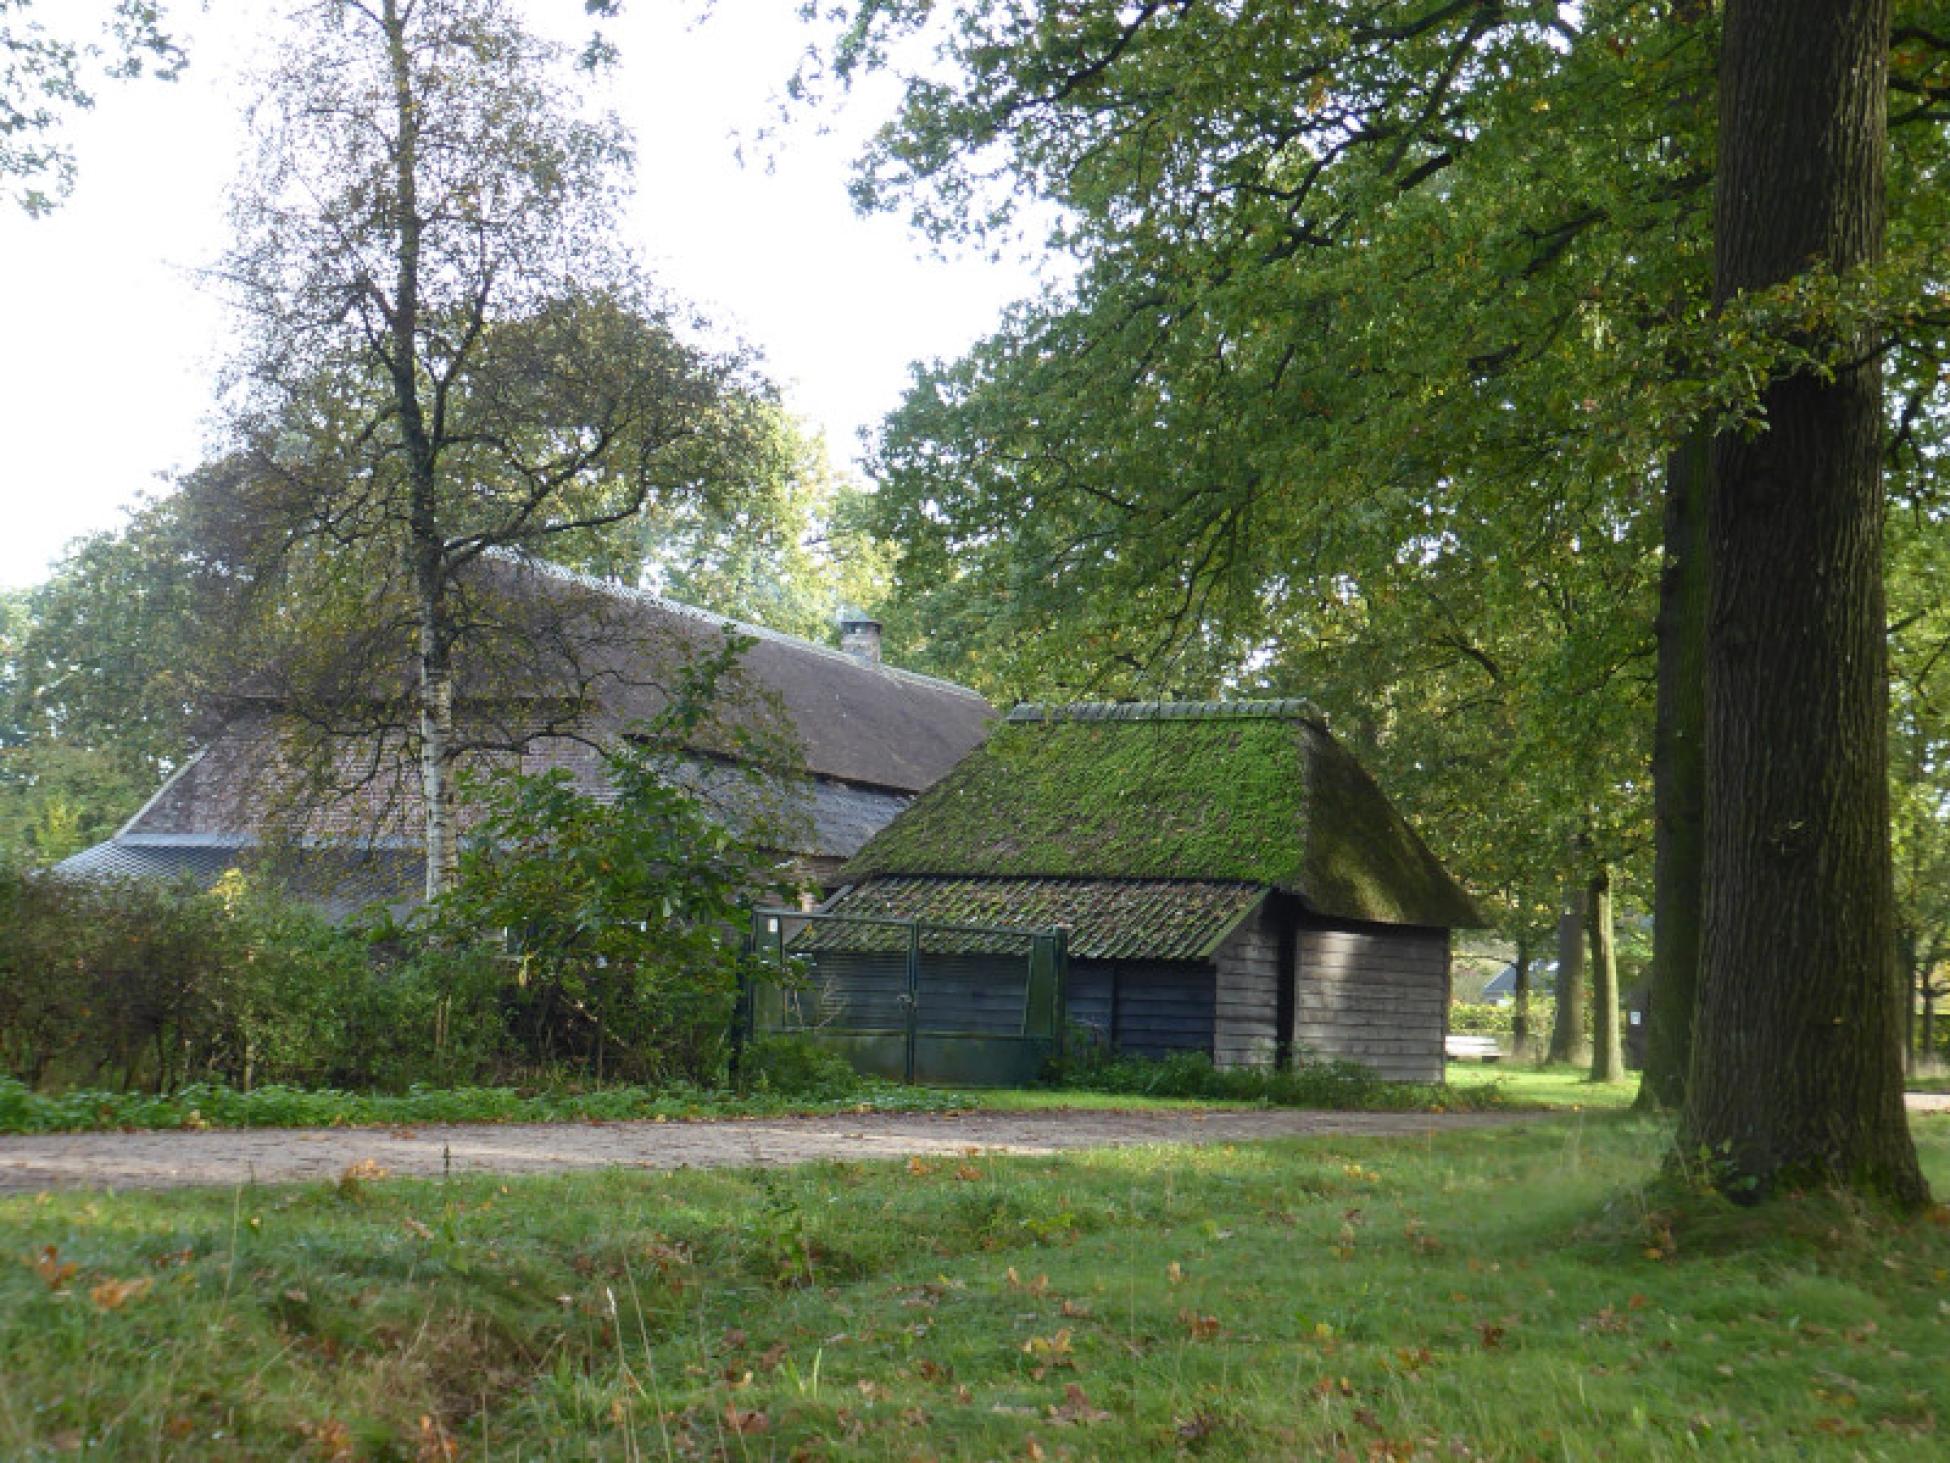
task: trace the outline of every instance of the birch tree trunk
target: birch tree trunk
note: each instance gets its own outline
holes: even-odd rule
[[[1716,1180],[1733,1198],[1758,1199],[1777,1187],[1835,1184],[1917,1205],[1928,1198],[1904,1114],[1886,763],[1886,629],[1882,582],[1881,377],[1871,341],[1852,340],[1832,376],[1804,368],[1764,388],[1765,429],[1715,437],[1708,525],[1707,806],[1700,998],[1681,1149],[1708,1154]],[[1729,0],[1724,12],[1715,262],[1717,306],[1825,264],[1839,273],[1873,262],[1881,251],[1890,0]]]

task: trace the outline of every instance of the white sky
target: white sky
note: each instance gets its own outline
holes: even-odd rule
[[[224,248],[224,198],[243,146],[241,69],[274,7],[265,0],[177,0],[172,16],[190,51],[191,67],[176,83],[103,84],[96,109],[69,122],[80,171],[76,192],[54,216],[32,221],[0,201],[0,587],[34,583],[75,536],[118,524],[122,507],[200,457],[225,330],[224,310],[189,274]],[[899,218],[856,218],[844,193],[848,162],[891,98],[867,93],[835,117],[800,116],[781,139],[770,162],[736,162],[734,135],[758,132],[809,37],[794,17],[799,0],[721,0],[710,20],[693,23],[699,0],[632,0],[624,22],[610,29],[624,56],[610,99],[636,134],[639,159],[632,237],[665,282],[761,347],[793,410],[826,431],[836,461],[855,458],[858,432],[897,404],[911,361],[958,354],[993,324],[1001,307],[1036,287],[1027,265],[975,256],[939,261]],[[535,17],[570,38],[587,35],[580,0],[528,0]],[[42,0],[42,14],[55,14],[70,0]]]

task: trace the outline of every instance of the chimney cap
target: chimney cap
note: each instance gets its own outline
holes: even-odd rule
[[[865,664],[879,664],[881,657],[882,623],[857,611],[843,611],[839,618],[841,650]]]

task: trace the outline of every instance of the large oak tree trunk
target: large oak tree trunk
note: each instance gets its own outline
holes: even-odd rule
[[[1653,765],[1655,830],[1654,944],[1643,1077],[1637,1104],[1643,1108],[1676,1109],[1683,1103],[1690,1060],[1698,985],[1703,868],[1704,758],[1705,521],[1710,441],[1696,433],[1670,455],[1666,467],[1663,564],[1658,615],[1658,660]]]
[[[1591,1079],[1597,1082],[1618,1082],[1625,1078],[1619,1018],[1619,994],[1615,945],[1611,874],[1608,866],[1601,864],[1590,881],[1588,904],[1592,981],[1593,1035]]]
[[[1585,890],[1573,882],[1567,889],[1565,907],[1559,917],[1557,935],[1556,1012],[1546,1058],[1551,1063],[1582,1064],[1588,1054],[1583,1033],[1583,959],[1585,943]]]
[[[1697,1031],[1682,1131],[1685,1152],[1704,1150],[1729,1194],[1756,1198],[1777,1185],[1832,1182],[1917,1203],[1927,1197],[1904,1116],[1887,794],[1879,365],[1864,347],[1828,380],[1803,370],[1765,388],[1765,430],[1722,433],[1714,442],[1708,550],[1706,889]],[[1882,228],[1889,0],[1728,0],[1723,27],[1715,302],[1797,276],[1814,264],[1845,271],[1878,257]]]

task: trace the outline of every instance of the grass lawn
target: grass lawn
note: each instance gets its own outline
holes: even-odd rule
[[[1592,1083],[1585,1068],[1564,1065],[1541,1067],[1504,1062],[1487,1064],[1451,1062],[1447,1068],[1448,1086],[1473,1095],[1493,1086],[1512,1107],[1559,1107],[1586,1110],[1619,1110],[1629,1108],[1637,1097],[1640,1081],[1639,1074],[1631,1071],[1621,1083]]]
[[[1020,1158],[435,1183],[352,1175],[337,1184],[227,1192],[46,1196],[0,1200],[0,1456],[21,1460],[88,1447],[109,1458],[1136,1457],[1571,1458],[1940,1456],[1950,1411],[1942,1338],[1950,1296],[1950,1233],[1945,1214],[1903,1223],[1823,1197],[1794,1198],[1755,1214],[1711,1200],[1648,1195],[1663,1131],[1629,1115],[1583,1112],[1431,1140],[1345,1140]],[[1950,1119],[1925,1118],[1917,1132],[1938,1189],[1950,1187]]]
[[[677,1087],[663,1090],[633,1087],[523,1093],[511,1088],[415,1088],[404,1094],[379,1094],[267,1086],[248,1092],[193,1084],[167,1096],[93,1091],[39,1092],[0,1076],[0,1133],[273,1127],[386,1126],[455,1122],[570,1122],[840,1114],[857,1111],[930,1112],[972,1108],[1005,1111],[1064,1109],[1157,1110],[1264,1106],[1266,1097],[1156,1097],[1141,1093],[1092,1091],[1078,1087],[960,1091],[872,1082],[822,1098],[764,1092],[744,1094]],[[1599,1108],[1629,1106],[1638,1081],[1597,1087],[1570,1067],[1541,1069],[1504,1064],[1450,1064],[1448,1087],[1387,1084],[1349,1085],[1331,1082],[1274,1095],[1274,1101],[1310,1106],[1414,1110],[1482,1106]]]

